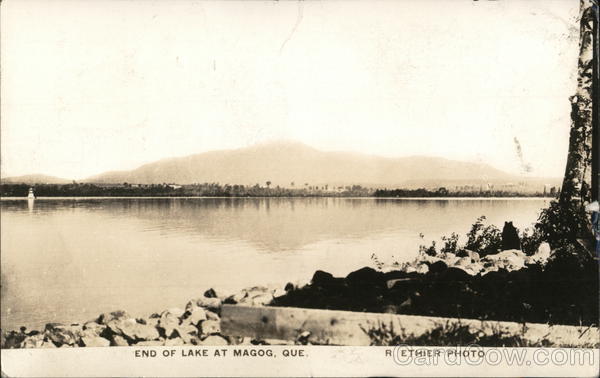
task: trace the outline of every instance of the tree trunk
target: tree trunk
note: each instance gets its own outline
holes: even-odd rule
[[[595,16],[591,0],[580,0],[580,34],[578,68],[578,84],[576,92],[570,99],[571,103],[571,125],[568,156],[559,202],[560,206],[574,206],[583,207],[592,201],[592,141],[593,137],[592,116],[592,99],[594,52],[593,47]]]

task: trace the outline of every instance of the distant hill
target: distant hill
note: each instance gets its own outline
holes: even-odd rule
[[[1,177],[0,182],[4,184],[26,184],[30,185],[35,184],[67,184],[72,182],[72,180],[51,176],[40,174],[32,174],[28,175],[18,176],[2,178]]]
[[[171,183],[185,184],[211,182],[226,184],[264,185],[269,180],[273,186],[291,187],[293,182],[295,187],[301,187],[306,184],[335,186],[346,185],[360,185],[372,187],[433,187],[448,184],[472,184],[519,182],[526,179],[509,174],[485,164],[457,161],[434,157],[413,157],[391,158],[347,152],[324,152],[297,142],[273,142],[240,149],[215,151],[197,154],[185,157],[166,159],[144,165],[131,171],[112,171],[88,178],[83,181],[95,183],[131,183],[148,184]]]

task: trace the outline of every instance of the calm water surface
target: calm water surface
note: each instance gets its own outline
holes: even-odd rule
[[[489,222],[501,226],[505,220],[511,220],[519,228],[529,227],[536,220],[540,210],[549,204],[547,199],[428,199],[254,198],[249,199],[185,198],[162,199],[142,198],[71,198],[67,199],[1,199],[1,328],[10,329],[21,325],[36,327],[48,322],[79,322],[91,319],[105,311],[123,309],[140,316],[171,307],[180,307],[209,287],[228,292],[247,286],[309,281],[316,268],[342,275],[371,263],[373,252],[383,261],[405,261],[414,257],[423,241],[418,234],[423,233],[427,243],[451,232],[465,234],[478,216],[486,215]]]

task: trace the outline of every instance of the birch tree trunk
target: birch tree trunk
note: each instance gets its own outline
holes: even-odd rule
[[[593,56],[594,20],[595,16],[591,0],[580,0],[580,34],[578,68],[578,83],[576,93],[570,98],[571,104],[571,124],[568,155],[559,203],[561,207],[568,207],[572,206],[583,207],[591,201],[592,159],[592,141],[593,137],[592,120]]]

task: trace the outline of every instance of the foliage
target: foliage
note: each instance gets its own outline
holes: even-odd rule
[[[502,246],[502,233],[495,225],[484,225],[485,216],[480,216],[472,226],[470,231],[467,234],[467,243],[465,244],[465,248],[479,253],[481,255],[493,254],[498,252]]]
[[[552,201],[549,207],[542,210],[535,227],[534,233],[539,240],[547,241],[553,249],[563,247],[577,243],[577,239],[583,235],[591,235],[591,231],[586,228],[589,223],[589,216],[576,200],[561,204],[557,201]]]
[[[430,256],[436,256],[438,252],[437,253],[436,246],[436,242],[432,240],[432,244],[428,247],[424,245],[423,244],[419,245],[419,253],[421,254],[423,253]],[[423,238],[423,236],[421,233],[421,238]]]
[[[258,185],[235,185],[215,183],[199,183],[187,185],[178,185],[165,183],[159,184],[133,184],[129,183],[115,184],[96,184],[84,183],[62,184],[38,184],[34,185],[35,196],[52,197],[82,197],[103,196],[142,197],[149,196],[170,197],[193,196],[228,197],[304,197],[308,196],[315,197],[319,196],[336,197],[363,197],[372,195],[372,190],[358,185],[339,187],[334,190],[329,190],[329,185],[319,186],[306,186],[302,188],[283,188],[279,186],[273,187],[271,181],[266,181],[266,187]],[[26,184],[0,184],[0,197],[26,197],[30,186]]]
[[[542,241],[543,241],[542,236],[538,229],[534,227],[532,230],[527,228],[520,234],[521,249],[526,255],[530,256],[536,253]]]
[[[443,187],[442,188],[432,189],[421,188],[417,189],[377,189],[372,195],[376,197],[393,197],[397,198],[418,197],[428,198],[435,197],[521,197],[554,197],[556,194],[556,189],[548,192],[532,191],[498,189],[494,190],[483,190],[478,188],[468,189],[461,189],[449,190]]]
[[[465,249],[476,252],[483,256],[484,255],[496,253],[501,249],[502,243],[501,231],[493,225],[486,225],[483,223],[486,217],[481,215],[472,226],[470,230],[466,235],[467,241],[464,246],[459,244],[460,235],[453,233],[449,236],[442,236],[443,243],[439,251],[436,247],[436,242],[433,240],[431,246],[419,245],[419,252],[424,253],[430,256],[436,256],[439,254],[445,254],[450,253],[457,254]]]
[[[442,237],[443,246],[440,251],[440,252],[444,254],[451,253],[455,254],[457,253],[459,248],[458,243],[459,239],[459,235],[453,232],[449,237],[445,236]]]
[[[382,322],[376,326],[367,328],[361,326],[362,331],[368,335],[371,341],[371,346],[395,346],[399,345],[422,346],[429,346],[433,345],[442,346],[461,346],[476,345],[482,347],[550,347],[567,346],[565,345],[556,345],[544,338],[534,342],[528,340],[524,337],[527,330],[526,326],[522,327],[519,333],[513,334],[501,329],[501,326],[492,326],[491,332],[485,332],[481,329],[476,329],[464,324],[460,320],[454,321],[448,320],[425,332],[419,336],[415,336],[411,334],[407,334],[404,327],[397,332],[394,328],[391,322],[389,326]],[[591,345],[588,347],[597,347],[597,345]]]

